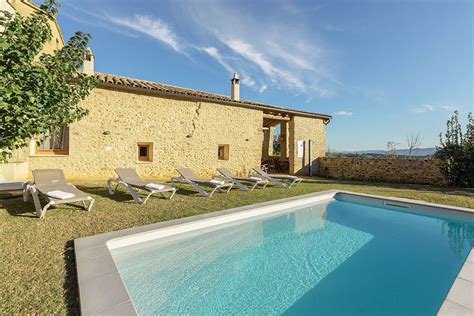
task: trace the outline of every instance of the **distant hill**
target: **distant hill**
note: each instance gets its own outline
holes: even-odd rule
[[[344,151],[332,152],[335,154],[339,154],[351,156],[355,155],[368,156],[385,156],[390,154],[390,152],[386,150],[362,150],[358,151]],[[436,148],[417,148],[412,151],[412,156],[417,157],[423,157],[432,156],[436,152]],[[397,149],[397,155],[402,156],[407,156],[410,150],[406,149]]]

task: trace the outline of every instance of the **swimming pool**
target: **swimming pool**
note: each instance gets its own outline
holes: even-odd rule
[[[114,261],[138,314],[279,314],[296,315],[305,313],[320,314],[436,314],[474,243],[474,220],[472,215],[437,211],[398,203],[381,203],[345,194],[337,194],[333,198],[316,201],[303,201],[298,205],[251,216],[173,233],[151,234],[113,240],[108,244]]]
[[[107,243],[116,266],[138,314],[285,314],[290,315],[309,314],[375,314],[379,315],[414,314],[436,314],[474,243],[474,215],[466,213],[434,209],[429,207],[373,199],[347,194],[339,193],[315,198],[297,200],[289,205],[270,206],[217,217],[112,240]]]

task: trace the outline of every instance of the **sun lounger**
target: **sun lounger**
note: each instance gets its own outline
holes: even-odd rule
[[[253,169],[255,172],[257,177],[268,180],[274,183],[283,188],[287,188],[288,189],[294,186],[297,186],[303,179],[296,176],[288,175],[273,174],[269,174],[259,169],[255,168]]]
[[[218,178],[225,179],[231,181],[241,189],[245,191],[251,191],[258,187],[259,185],[263,189],[268,185],[269,181],[270,180],[259,178],[261,177],[238,177],[232,174],[228,169],[224,168],[218,168],[217,170],[222,175],[214,178]],[[252,186],[250,188],[244,183],[252,183]]]
[[[233,186],[234,183],[215,179],[204,179],[197,176],[191,169],[187,168],[176,168],[180,176],[171,178],[171,180],[174,186],[176,182],[180,184],[185,183],[189,184],[195,188],[200,194],[207,197],[211,197],[216,190],[221,192],[225,191],[227,194]],[[209,193],[204,190],[201,186],[208,186],[214,189]]]
[[[37,215],[39,218],[43,219],[49,207],[53,205],[77,202],[82,202],[83,207],[88,211],[90,211],[95,200],[88,194],[79,190],[73,185],[66,182],[63,171],[60,169],[36,169],[32,171],[33,175],[34,181],[28,188],[32,195]],[[39,194],[47,200],[47,204],[42,208],[39,198]],[[89,205],[86,205],[86,201],[89,201]]]
[[[107,187],[110,194],[113,195],[119,185],[123,185],[132,196],[135,201],[139,204],[145,204],[152,194],[159,193],[166,198],[164,192],[169,192],[170,194],[168,198],[171,199],[176,192],[176,188],[154,183],[148,182],[141,179],[134,169],[128,168],[116,168],[115,171],[119,177],[110,179],[107,182]],[[138,195],[140,190],[148,191],[148,194],[144,200]],[[113,183],[116,183],[115,188],[113,187]]]

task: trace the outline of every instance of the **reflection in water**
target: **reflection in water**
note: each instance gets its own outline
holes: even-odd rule
[[[303,233],[308,231],[324,229],[327,217],[327,204],[322,204],[320,205],[315,205],[298,211],[294,213],[295,217],[295,233]]]
[[[326,207],[317,205],[293,212],[212,231],[163,244],[152,242],[143,247],[131,246],[113,250],[112,255],[139,314],[194,314],[198,315],[221,314],[256,314],[261,315],[280,314],[287,310],[314,287],[355,253],[372,240],[372,235],[336,223],[326,222]]]
[[[449,221],[444,220],[442,223],[442,231],[443,235],[447,235],[449,239],[449,244],[454,254],[461,258],[463,251],[461,251],[467,247],[474,247],[474,224]]]

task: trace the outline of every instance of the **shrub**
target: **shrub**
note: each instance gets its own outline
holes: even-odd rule
[[[468,115],[468,121],[465,132],[463,135],[459,119],[459,114],[456,110],[451,118],[447,122],[447,129],[444,138],[440,132],[440,147],[437,147],[436,157],[442,160],[441,170],[446,176],[448,181],[451,185],[467,187],[474,187],[474,120],[471,112]]]

